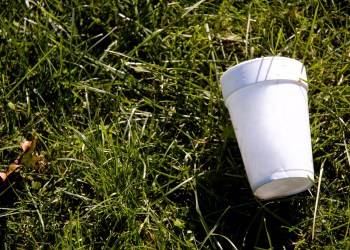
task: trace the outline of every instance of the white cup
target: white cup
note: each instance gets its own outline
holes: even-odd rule
[[[220,80],[225,103],[228,108],[251,188],[256,196],[261,199],[270,199],[282,197],[298,193],[306,190],[312,186],[314,178],[314,173],[309,120],[307,91],[308,91],[306,71],[301,62],[293,59],[282,57],[266,57],[251,60],[241,63],[227,70],[222,76]]]

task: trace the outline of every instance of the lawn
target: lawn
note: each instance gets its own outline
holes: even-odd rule
[[[0,184],[0,249],[322,249],[350,249],[350,244],[350,150],[350,90],[348,85],[350,50],[350,6],[347,1],[301,0],[297,1],[231,0],[172,1],[134,0],[117,1],[1,0],[0,7],[0,161],[3,168],[12,163],[21,152],[19,145],[23,140],[37,138],[36,153],[44,158],[41,167],[23,166]],[[275,55],[295,58],[303,62],[308,74],[310,118],[316,183],[309,191],[281,199],[264,201],[255,198],[250,189],[227,109],[223,100],[219,79],[223,72],[232,66],[249,59]]]

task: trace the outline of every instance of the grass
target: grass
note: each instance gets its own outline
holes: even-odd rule
[[[38,153],[46,157],[45,169],[21,169],[0,186],[0,248],[5,249],[271,249],[350,249],[349,147],[349,125],[350,91],[347,83],[349,76],[349,8],[347,2],[313,0],[287,1],[178,1],[79,1],[37,0],[27,1],[5,0],[0,2],[0,150],[2,166],[11,163],[19,153],[18,145],[26,137],[35,135],[39,138]],[[227,68],[248,59],[271,55],[280,55],[299,59],[306,65],[308,73],[310,114],[316,182],[308,192],[273,201],[258,201],[251,193],[231,124],[224,104],[218,79]],[[317,185],[321,166],[324,170],[316,208]]]

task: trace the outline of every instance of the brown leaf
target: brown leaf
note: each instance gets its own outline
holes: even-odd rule
[[[21,167],[21,165],[13,164],[11,164],[8,169],[6,174],[8,175],[15,171],[17,168]]]
[[[35,149],[37,142],[37,138],[34,138],[32,141],[28,140],[22,142],[20,146],[23,151],[23,153],[16,159],[14,163],[23,165],[26,167],[30,167],[34,166],[36,162],[37,162],[36,157],[32,156],[33,153]]]
[[[32,141],[25,140],[27,141],[23,141],[20,145],[20,147],[24,153],[26,151],[31,147],[32,144]]]
[[[7,177],[7,174],[3,172],[0,172],[0,177],[2,181],[5,181]]]
[[[32,139],[34,140],[26,140],[21,143],[20,146],[23,152],[16,159],[12,164],[11,163],[6,171],[7,172],[0,172],[0,178],[4,181],[6,180],[8,176],[12,173],[18,168],[23,166],[26,167],[32,167],[36,165],[36,164],[40,164],[40,167],[45,164],[44,158],[42,156],[38,156],[34,155],[33,154],[35,150],[37,142],[37,138]]]
[[[20,146],[23,152],[26,153],[30,154],[34,152],[37,142],[37,138],[34,138],[32,141],[26,140],[22,142]]]
[[[9,166],[8,167],[6,172],[0,172],[0,176],[3,182],[4,181],[5,181],[9,175],[13,172],[18,168],[22,166],[21,165],[13,164],[12,164]]]

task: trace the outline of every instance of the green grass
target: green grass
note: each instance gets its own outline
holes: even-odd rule
[[[24,169],[12,175],[0,187],[0,249],[273,249],[350,249],[349,127],[350,91],[348,84],[350,59],[349,8],[346,1],[225,1],[113,1],[3,0],[0,4],[0,152],[2,166],[11,163],[19,154],[18,144],[26,137],[35,134],[39,138],[38,153],[44,155],[47,162],[45,169]],[[279,200],[259,201],[251,193],[235,137],[222,96],[218,79],[227,68],[247,59],[273,55],[280,55],[299,59],[306,65],[308,74],[310,116],[316,180],[314,187],[307,192]],[[323,171],[318,204],[315,210],[318,179],[321,167]]]

